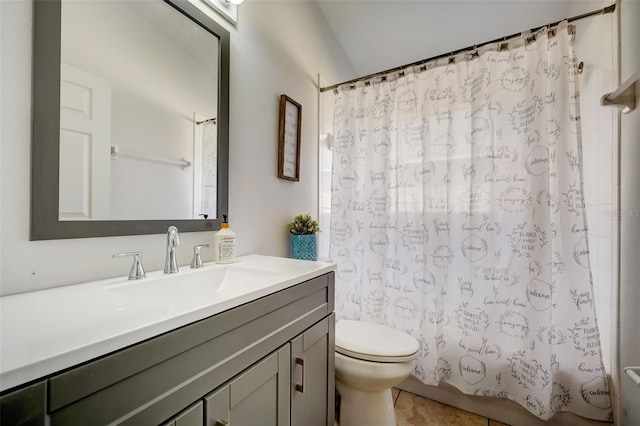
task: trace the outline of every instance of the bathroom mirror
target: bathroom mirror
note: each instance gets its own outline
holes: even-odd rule
[[[228,115],[229,33],[192,3],[183,0],[113,1],[34,1],[34,57],[31,240],[164,233],[170,224],[185,232],[219,229],[222,215],[227,213],[228,163]]]

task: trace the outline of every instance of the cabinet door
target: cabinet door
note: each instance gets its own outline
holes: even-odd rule
[[[161,425],[163,426],[203,426],[204,416],[203,405],[202,401],[199,401],[194,404],[190,406],[176,416]]]
[[[334,401],[334,342],[333,338],[334,324],[334,314],[331,315],[310,328],[296,338],[291,341],[292,361],[291,416],[291,425],[296,426],[322,426],[333,425]]]
[[[230,422],[230,389],[228,384],[219,388],[204,398],[205,404],[205,426],[227,426]]]
[[[290,348],[287,344],[241,374],[226,385],[205,396],[206,426],[270,426],[289,426],[290,396],[289,390],[290,382]]]

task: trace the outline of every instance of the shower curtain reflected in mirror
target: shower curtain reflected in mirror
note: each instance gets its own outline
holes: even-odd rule
[[[533,40],[513,40],[508,51],[486,45],[478,55],[458,56],[455,62],[433,63],[381,79],[341,88],[335,99],[330,257],[337,262],[336,311],[339,317],[365,320],[393,326],[415,336],[421,344],[414,375],[427,384],[449,383],[469,394],[513,399],[542,419],[550,419],[556,411],[567,411],[598,420],[610,420],[610,397],[602,360],[594,307],[583,196],[578,82],[572,30],[564,23],[554,32],[540,31]]]
[[[207,215],[208,218],[217,218],[216,206],[217,196],[217,131],[215,121],[206,121],[199,125],[202,126],[202,131],[195,134],[201,138],[201,144],[196,144],[200,151],[200,156],[196,159],[196,163],[201,165],[200,178],[195,180],[195,184],[199,187],[195,189],[195,207],[194,217],[198,217],[198,215]],[[197,173],[198,165],[193,169]]]

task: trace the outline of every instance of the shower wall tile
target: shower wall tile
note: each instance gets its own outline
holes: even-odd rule
[[[591,108],[584,108],[581,103],[581,109],[580,114],[583,119],[581,121],[582,131],[581,131],[583,142],[583,160],[584,164],[592,164],[594,159],[596,159],[597,152],[595,143],[591,142],[591,135],[597,135],[598,131],[598,120],[585,120],[584,117],[595,117],[598,112]],[[594,171],[585,167],[584,170],[586,174]]]
[[[607,118],[600,117],[599,119],[609,124],[605,125],[599,122],[599,132],[603,132],[607,136],[601,137],[598,141],[598,150],[597,154],[598,158],[597,163],[594,165],[599,166],[599,162],[609,162],[609,166],[605,169],[611,170],[612,166],[611,166],[613,159],[613,144],[611,134],[613,121],[609,115]],[[601,130],[602,127],[605,127],[605,130]]]
[[[598,222],[597,218],[598,208],[597,203],[592,205],[588,206],[587,205],[585,215],[586,213],[586,218],[588,229],[588,235],[591,239],[591,237],[597,235],[598,227]],[[596,244],[590,243],[590,248]],[[586,197],[589,196],[585,193]]]
[[[613,181],[612,170],[610,169],[599,173],[597,181],[598,181],[598,205],[612,207],[614,199],[613,194]],[[605,212],[605,216],[609,223],[612,223],[611,211]]]
[[[589,257],[590,259],[591,270],[594,282],[594,285],[596,285],[596,281],[598,278],[596,271],[598,255],[599,255],[599,248],[597,242],[598,236],[594,233],[589,233],[588,236],[589,251],[590,255]],[[589,223],[590,231],[592,226]]]
[[[598,194],[597,175],[589,175],[584,177],[584,188],[585,204],[587,208],[599,205],[598,204]],[[587,220],[591,223],[594,216],[587,211]]]
[[[610,339],[612,329],[612,325],[610,321],[611,317],[611,297],[609,289],[604,289],[602,293],[602,297],[595,300],[596,308],[596,313],[602,338]],[[609,351],[610,344],[603,345],[603,349],[605,352]],[[609,365],[607,365],[607,370],[609,370]]]
[[[602,342],[603,352],[609,352],[610,344],[610,339],[612,328],[605,325],[609,323],[611,315],[611,310],[610,306],[604,303],[599,303],[601,304],[596,304],[597,312],[599,326],[604,325],[600,330],[601,336],[601,341],[606,339],[606,342]],[[608,368],[611,364],[605,364]]]
[[[614,83],[615,79],[613,65],[611,64],[608,66],[603,66],[600,68],[599,85],[599,89],[605,93],[611,91],[615,89]],[[608,58],[601,58],[601,60],[605,60]]]
[[[598,268],[598,280],[602,285],[599,286],[600,290],[599,296],[599,300],[610,307],[611,305],[611,285],[610,287],[611,279],[611,272]],[[607,320],[611,317],[608,314],[606,318]]]
[[[607,204],[603,205],[598,205],[598,236],[612,238],[612,213],[611,215],[612,208],[612,204]],[[611,191],[611,189],[608,190]]]
[[[612,142],[611,138],[602,138],[600,143],[607,146],[607,150],[611,151],[604,154],[602,157],[598,156],[597,165],[598,173],[610,172],[613,176],[614,162],[617,161],[617,155],[614,155],[615,147],[617,145]]]
[[[599,237],[598,246],[599,247],[598,254],[598,267],[603,270],[609,273],[609,280],[611,279],[612,257],[612,239],[604,237]],[[609,285],[609,290],[611,288]]]
[[[610,372],[616,360],[615,344],[617,289],[617,222],[618,197],[616,193],[618,181],[617,129],[616,112],[611,108],[600,107],[600,96],[611,91],[616,87],[617,68],[614,46],[617,40],[613,32],[614,24],[613,16],[604,16],[598,19],[577,23],[576,53],[580,61],[584,61],[585,66],[584,71],[579,80],[581,95],[580,103],[583,155],[583,173],[585,213],[589,229],[588,234],[595,307],[601,336],[601,343],[605,368]]]
[[[606,283],[603,284],[603,276],[601,276],[601,270],[596,267],[592,267],[592,272],[594,284],[594,301],[597,311],[599,305],[603,303],[605,293],[610,293],[610,289],[606,285]]]

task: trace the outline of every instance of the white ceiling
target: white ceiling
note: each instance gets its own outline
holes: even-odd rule
[[[363,76],[449,52],[557,21],[602,7],[603,1],[579,0],[515,0],[507,1],[465,0],[316,0],[319,5],[335,35],[349,58],[358,76]]]

